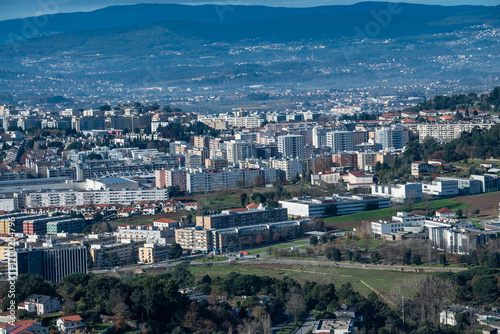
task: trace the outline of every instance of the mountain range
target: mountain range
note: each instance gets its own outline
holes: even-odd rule
[[[271,84],[278,87],[309,83],[316,87],[357,87],[361,85],[400,85],[447,80],[474,83],[480,80],[498,80],[500,61],[497,50],[500,45],[500,6],[438,6],[380,2],[362,2],[354,5],[301,8],[231,5],[205,5],[145,4],[109,7],[93,11],[51,15],[4,21],[0,21],[0,90],[20,95],[27,91],[36,94],[58,93],[84,96],[101,93],[104,85],[113,87],[113,94],[133,87],[159,87],[170,86],[236,88],[242,85]]]

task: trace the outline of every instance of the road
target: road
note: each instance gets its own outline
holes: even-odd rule
[[[304,334],[311,330],[314,323],[314,316],[310,314],[305,318],[305,320],[301,327],[296,330],[293,334]]]

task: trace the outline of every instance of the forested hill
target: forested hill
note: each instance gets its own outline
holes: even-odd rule
[[[468,94],[454,94],[450,96],[439,95],[418,104],[414,107],[408,109],[404,111],[408,111],[435,110],[452,110],[463,109],[487,111],[500,112],[500,87],[496,87],[491,92],[480,95],[474,93]]]

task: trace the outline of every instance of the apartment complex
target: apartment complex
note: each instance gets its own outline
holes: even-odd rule
[[[214,251],[218,252],[235,251],[247,248],[264,245],[270,243],[300,237],[306,232],[311,231],[316,229],[316,223],[312,220],[293,220],[291,221],[286,221],[229,228],[225,229],[204,229],[200,226],[182,229],[177,229],[175,237],[176,243],[180,244],[183,249],[206,252]]]
[[[200,216],[196,217],[196,225],[208,229],[217,229],[228,228],[251,225],[261,224],[288,220],[287,219],[287,208],[280,208],[270,209],[261,205],[256,208],[234,209],[224,210],[219,214],[204,216]]]

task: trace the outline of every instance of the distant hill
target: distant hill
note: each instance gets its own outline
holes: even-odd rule
[[[359,27],[362,31],[367,23],[375,20],[373,14],[387,9],[387,2],[363,2],[354,5],[344,6],[327,6],[308,8],[282,8],[259,6],[226,6],[210,5],[192,6],[169,4],[143,4],[127,6],[114,6],[90,12],[83,12],[60,14],[24,19],[0,21],[0,44],[8,43],[13,40],[24,40],[32,38],[63,33],[79,33],[87,31],[94,31],[97,33],[77,35],[82,38],[95,38],[99,35],[118,33],[130,35],[139,31],[166,29],[173,34],[177,34],[187,38],[201,38],[209,40],[223,40],[228,41],[249,38],[283,41],[303,39],[337,38],[355,36],[354,28]],[[376,36],[381,38],[408,35],[414,36],[431,33],[448,32],[462,26],[480,24],[500,24],[500,7],[468,6],[435,6],[408,4],[401,4],[402,12],[390,18],[390,23]],[[39,29],[34,22],[41,22]]]

